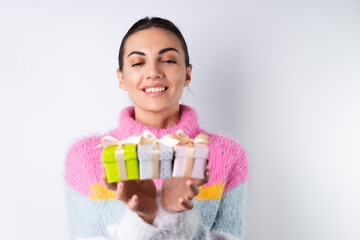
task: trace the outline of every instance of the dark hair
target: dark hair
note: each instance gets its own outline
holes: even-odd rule
[[[169,31],[173,33],[177,36],[181,43],[185,56],[185,64],[188,68],[189,64],[190,66],[187,45],[179,29],[170,21],[166,19],[165,19],[157,17],[148,18],[150,17],[146,17],[144,18],[139,20],[131,27],[123,38],[120,47],[118,58],[120,71],[122,71],[123,67],[123,62],[124,50],[125,44],[129,36],[139,31],[147,29],[153,27],[161,28]]]

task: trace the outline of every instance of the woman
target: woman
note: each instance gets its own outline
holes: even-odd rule
[[[126,181],[108,184],[101,164],[101,149],[94,148],[103,136],[93,136],[85,138],[73,145],[68,152],[66,164],[66,176],[72,235],[74,239],[235,239],[241,238],[245,204],[247,168],[246,154],[240,145],[235,141],[219,135],[207,133],[198,126],[196,113],[192,108],[179,104],[184,88],[190,84],[192,67],[190,63],[186,42],[177,27],[169,20],[158,18],[144,18],[134,24],[122,40],[119,53],[119,67],[117,71],[120,88],[127,91],[135,106],[125,108],[120,114],[118,127],[106,134],[121,140],[132,135],[139,135],[147,128],[158,138],[181,129],[191,138],[202,132],[209,134],[209,161],[208,168],[204,174],[204,180],[181,178]]]

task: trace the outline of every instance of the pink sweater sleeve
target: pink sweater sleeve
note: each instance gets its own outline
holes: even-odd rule
[[[90,197],[91,186],[92,184],[101,182],[100,176],[102,172],[100,156],[101,156],[101,148],[94,149],[95,147],[100,141],[100,137],[96,136],[87,137],[77,142],[71,146],[69,150],[66,158],[65,169],[65,176],[67,183],[77,191],[86,196]]]

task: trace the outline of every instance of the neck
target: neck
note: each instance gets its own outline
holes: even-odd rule
[[[174,108],[168,109],[164,111],[160,112],[156,112],[145,110],[135,105],[135,120],[147,126],[161,129],[166,128],[172,125],[177,124],[180,120],[180,109],[179,105]]]

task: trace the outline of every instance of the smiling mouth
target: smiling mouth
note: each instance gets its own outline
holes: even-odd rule
[[[151,87],[149,88],[143,89],[144,92],[148,93],[152,93],[163,92],[167,90],[169,88],[167,87]]]

